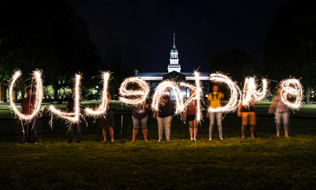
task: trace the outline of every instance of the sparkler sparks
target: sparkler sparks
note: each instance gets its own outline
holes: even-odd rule
[[[227,85],[230,90],[230,94],[231,96],[229,101],[226,105],[222,107],[216,108],[209,107],[208,111],[211,112],[229,112],[234,110],[237,109],[238,105],[237,103],[238,99],[240,102],[241,98],[241,95],[240,97],[241,92],[237,84],[231,80],[228,76],[219,73],[215,73],[210,75],[210,81],[216,82],[219,83],[223,83],[227,84]]]
[[[280,87],[282,88],[281,94],[281,98],[282,102],[288,106],[290,108],[295,109],[299,109],[301,106],[302,96],[302,86],[299,80],[294,78],[292,79],[288,79],[281,81]],[[288,97],[295,97],[295,99],[294,103],[291,103],[289,100],[288,102]]]
[[[166,89],[170,89],[174,91],[175,92],[176,106],[175,114],[178,114],[184,111],[183,98],[181,94],[181,90],[180,89],[176,83],[171,81],[163,81],[156,87],[151,106],[153,110],[158,111],[159,107],[160,97],[164,91]]]
[[[103,82],[102,98],[102,102],[99,107],[94,110],[90,108],[86,108],[85,111],[87,115],[93,116],[97,116],[101,114],[105,114],[107,110],[108,100],[107,94],[109,78],[110,74],[107,72],[102,72]]]
[[[245,80],[244,88],[245,92],[243,95],[242,105],[248,105],[250,101],[254,98],[256,100],[261,100],[266,96],[267,90],[268,82],[266,79],[262,79],[262,92],[258,92],[256,89],[256,79],[253,77],[247,77]]]
[[[14,113],[18,116],[20,120],[29,121],[33,119],[39,113],[42,101],[43,93],[43,89],[41,75],[42,75],[41,71],[35,70],[37,71],[33,71],[33,78],[35,78],[36,85],[35,98],[34,110],[31,111],[33,111],[32,114],[28,115],[23,114],[18,111],[12,98],[12,92],[17,79],[21,76],[22,72],[19,70],[15,72],[11,80],[9,91],[9,99],[10,105],[13,109]]]
[[[51,105],[49,108],[51,112],[59,117],[68,121],[71,123],[79,123],[80,121],[80,88],[79,90],[80,85],[81,75],[77,74],[76,73],[75,82],[75,88],[74,99],[74,111],[73,113],[69,113],[63,112],[57,109],[56,108],[55,106]]]
[[[146,99],[150,91],[150,88],[147,82],[141,79],[135,77],[131,77],[126,79],[125,79],[121,85],[119,90],[120,92],[121,98],[120,96],[119,101],[123,102],[127,104],[134,105],[140,104],[146,101]],[[140,88],[142,90],[127,90],[127,85],[132,83],[137,84]],[[134,96],[134,97],[130,99],[125,96]]]
[[[196,86],[190,85],[192,84],[180,83],[180,86],[183,86],[194,90],[195,92],[190,96],[192,97],[188,98],[184,104],[184,107],[188,106],[189,104],[192,100],[196,100],[197,102],[197,106],[196,121],[199,122],[201,121],[202,117],[202,109],[201,102],[202,90],[200,85],[200,81],[199,79],[200,73],[196,71],[194,73],[195,78],[195,82]]]

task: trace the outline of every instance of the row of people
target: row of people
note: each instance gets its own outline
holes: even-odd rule
[[[172,109],[173,105],[168,94],[164,93],[161,97],[158,111],[154,111],[153,117],[157,119],[158,129],[158,142],[162,141],[163,135],[163,130],[165,130],[166,141],[170,141],[171,123],[173,114]],[[288,129],[289,131],[289,110],[287,106],[282,102],[281,95],[282,88],[278,86],[277,90],[277,94],[274,98],[268,112],[271,114],[275,113],[276,124],[277,132],[277,136],[281,135],[280,134],[281,126],[281,120],[283,120],[284,129],[285,133],[285,138],[289,136]],[[237,112],[237,116],[242,118],[242,123],[241,132],[242,134],[241,139],[245,138],[245,132],[247,124],[250,124],[251,137],[255,139],[255,133],[256,117],[255,110],[254,101],[249,101],[249,105],[243,105],[242,102],[239,105]],[[148,141],[147,136],[147,127],[148,113],[147,108],[149,108],[149,103],[147,102],[142,105],[133,106],[133,112],[132,117],[134,129],[133,130],[133,138],[131,142],[135,141],[138,130],[141,124],[145,140]],[[189,128],[190,140],[196,140],[197,130],[196,111],[196,100],[192,102],[186,107],[183,119],[189,122]],[[220,140],[223,140],[222,129],[222,112],[207,112],[206,117],[210,119],[209,130],[209,140],[213,139],[212,135],[214,126],[216,120],[218,128]],[[219,91],[219,87],[216,85],[214,85],[212,91],[208,96],[208,107],[217,108],[221,107],[221,101],[224,97],[223,93]],[[190,88],[190,94],[194,94],[194,90]]]
[[[165,132],[166,141],[170,141],[171,125],[173,114],[173,102],[171,101],[166,89],[161,96],[158,111],[154,111],[153,118],[157,118],[158,130],[158,142],[163,141],[163,132]],[[289,131],[289,108],[282,102],[281,95],[282,88],[278,87],[277,90],[277,94],[273,99],[273,101],[269,109],[269,113],[275,113],[276,119],[277,136],[280,136],[281,124],[281,120],[283,120],[285,134],[285,138],[289,136],[288,129]],[[132,111],[133,134],[131,143],[135,141],[139,129],[141,126],[145,142],[148,141],[147,134],[147,125],[149,104],[148,100],[142,104],[134,105]],[[254,101],[249,101],[248,105],[239,104],[237,115],[242,118],[241,139],[245,139],[245,132],[247,124],[250,124],[251,137],[255,139],[255,131],[256,119]],[[186,107],[183,119],[189,122],[189,128],[190,140],[196,140],[197,132],[197,126],[196,115],[197,111],[196,106],[196,100],[194,100]],[[110,103],[112,101],[108,101],[108,108],[105,116],[99,116],[99,125],[102,130],[104,141],[106,141],[106,130],[108,130],[111,138],[112,143],[114,140],[114,118]],[[209,130],[209,140],[213,139],[212,133],[216,119],[216,121],[218,128],[220,140],[223,140],[222,129],[222,120],[223,114],[220,112],[207,112],[206,117],[210,119]],[[220,92],[218,86],[214,85],[210,94],[209,92],[207,107],[218,108],[222,106],[220,101],[224,98],[224,94]],[[35,144],[37,144],[37,132],[36,125],[39,117],[35,117],[30,123],[25,123],[26,128],[26,143],[30,142],[30,131],[32,131]],[[31,114],[34,98],[32,95],[32,89],[27,90],[28,97],[23,100],[21,105],[22,107],[22,113],[27,114]],[[81,135],[81,123],[77,124],[71,124],[69,130],[70,139],[69,139],[68,143],[72,143],[73,141],[74,126],[77,128],[77,143],[80,143]],[[73,112],[74,99],[70,97],[67,104],[66,112]],[[190,88],[190,94],[194,94],[194,90]],[[109,100],[111,99],[109,91],[107,95]]]

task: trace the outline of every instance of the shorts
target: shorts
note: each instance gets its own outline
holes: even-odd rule
[[[196,116],[195,114],[193,115],[187,115],[187,121],[194,121]]]
[[[255,112],[243,112],[241,113],[242,115],[242,125],[246,125],[248,124],[252,125],[256,125],[256,117]],[[249,120],[249,124],[248,122]]]
[[[139,129],[139,128],[141,124],[142,129],[146,129],[147,127],[148,114],[146,117],[139,119],[140,118],[136,118],[132,116],[133,128],[134,129]]]

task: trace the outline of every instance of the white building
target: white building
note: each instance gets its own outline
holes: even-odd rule
[[[179,58],[175,43],[175,32],[173,35],[173,47],[170,52],[170,56],[169,63],[167,68],[168,72],[146,72],[142,73],[141,71],[139,74],[137,70],[135,70],[135,75],[139,77],[144,80],[149,81],[152,87],[155,88],[162,80],[171,79],[180,82],[180,81],[194,84],[195,76],[193,75],[193,71],[189,72],[181,72],[181,66],[179,63]],[[203,84],[205,94],[208,94],[209,90],[209,74],[205,72],[201,72],[199,80],[200,79],[202,86]],[[189,89],[182,89],[184,93],[184,98],[190,97],[189,96]],[[198,66],[198,64],[195,65]]]

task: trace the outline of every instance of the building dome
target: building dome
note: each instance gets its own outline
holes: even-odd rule
[[[173,49],[169,52],[172,53],[178,53],[177,49]]]
[[[170,52],[170,64],[168,66],[168,72],[170,72],[175,71],[180,73],[181,72],[181,68],[179,63],[178,52],[176,48],[175,41],[175,32],[173,35],[173,47]]]

